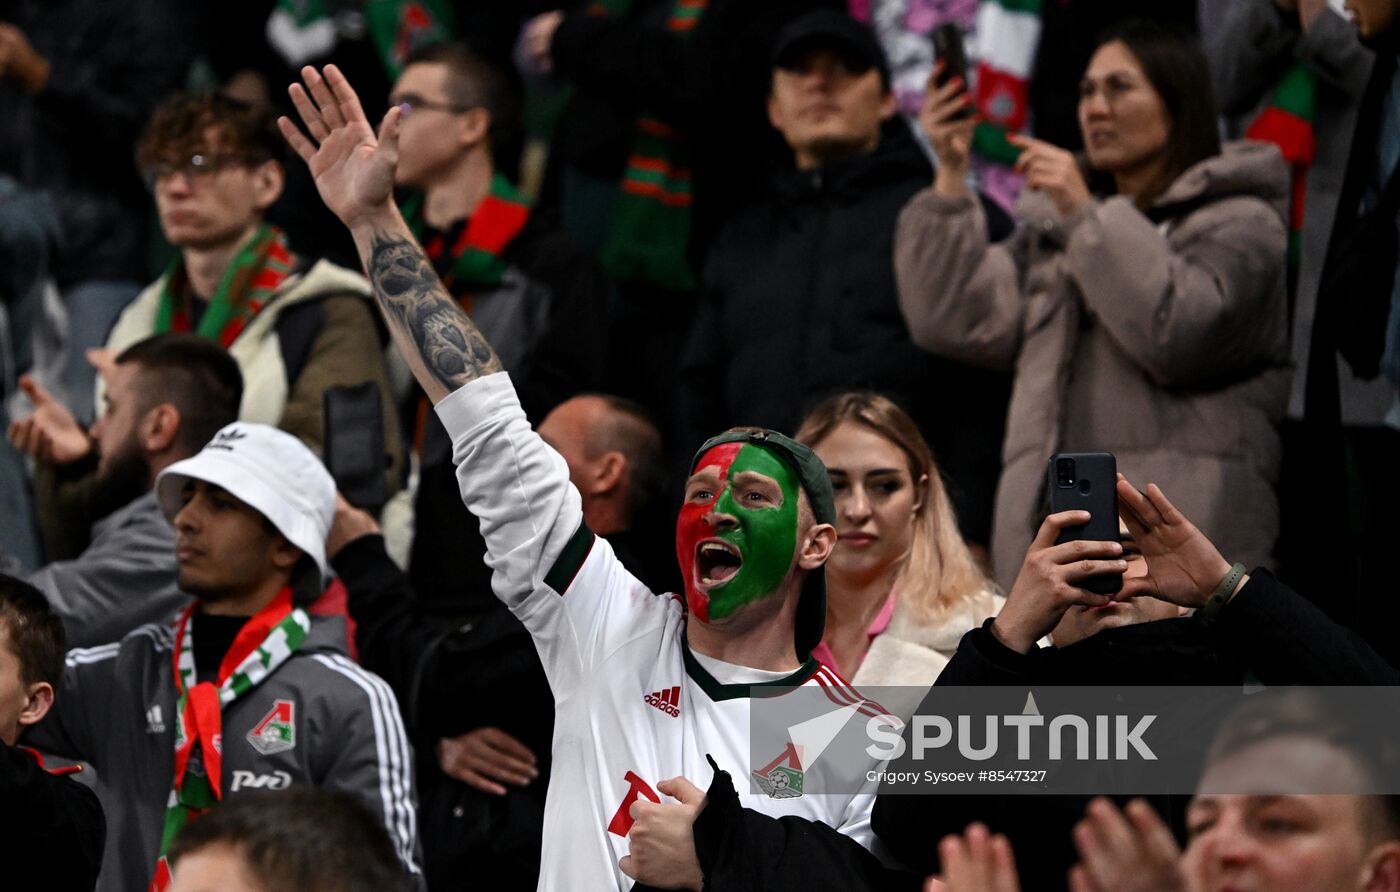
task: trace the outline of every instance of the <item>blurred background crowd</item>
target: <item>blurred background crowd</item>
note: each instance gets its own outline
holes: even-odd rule
[[[74,647],[98,646],[182,608],[172,532],[154,489],[157,476],[234,420],[275,425],[318,454],[343,497],[324,548],[336,576],[314,609],[350,620],[346,646],[392,686],[417,753],[425,864],[431,886],[474,875],[484,888],[532,888],[551,721],[518,709],[525,690],[549,697],[526,635],[494,599],[477,525],[459,500],[449,438],[388,339],[351,240],[275,130],[302,66],[335,63],[354,85],[370,117],[402,109],[397,201],[444,283],[500,355],[532,424],[566,459],[589,525],[653,591],[677,591],[671,515],[693,447],[733,424],[796,432],[831,468],[849,548],[833,556],[825,661],[859,684],[930,684],[965,634],[1001,608],[1046,513],[1045,458],[1058,451],[1111,451],[1129,479],[1157,482],[1229,559],[1269,569],[1396,666],[1400,605],[1387,554],[1400,538],[1400,249],[1400,2],[1308,0],[603,0],[565,5],[537,0],[250,0],[232,5],[140,0],[0,0],[0,424],[0,567],[44,591]],[[955,24],[966,63],[935,53],[935,32]]]

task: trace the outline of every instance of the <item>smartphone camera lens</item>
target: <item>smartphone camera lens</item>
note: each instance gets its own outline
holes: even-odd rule
[[[1069,488],[1073,487],[1076,481],[1075,473],[1076,469],[1076,464],[1074,459],[1070,458],[1061,458],[1056,461],[1056,478],[1057,486],[1064,488]]]

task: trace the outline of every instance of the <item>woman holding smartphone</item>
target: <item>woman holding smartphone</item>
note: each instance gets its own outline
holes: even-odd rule
[[[814,450],[829,470],[836,502],[838,543],[826,565],[828,604],[824,638],[813,655],[859,688],[899,686],[920,697],[951,657],[964,634],[998,612],[1003,601],[963,540],[932,454],[911,418],[888,398],[869,392],[854,392],[831,397],[807,414],[796,436]],[[885,707],[907,718],[918,702],[893,703],[883,690],[877,695]]]
[[[920,118],[939,159],[935,183],[906,204],[898,225],[895,262],[902,309],[916,344],[951,359],[1016,371],[994,517],[993,562],[998,579],[1008,588],[1043,514],[1046,457],[1057,451],[1109,451],[1129,478],[1155,481],[1173,494],[1209,535],[1243,560],[1267,564],[1279,524],[1275,490],[1280,460],[1279,432],[1288,388],[1285,268],[1288,171],[1274,146],[1258,143],[1219,144],[1207,62],[1190,40],[1156,25],[1127,24],[1097,48],[1083,77],[1078,114],[1086,148],[1082,158],[1046,142],[1013,135],[1026,185],[1017,211],[1022,225],[1006,243],[989,244],[983,215],[966,182],[974,122],[962,114],[971,101],[959,79],[930,89]]]

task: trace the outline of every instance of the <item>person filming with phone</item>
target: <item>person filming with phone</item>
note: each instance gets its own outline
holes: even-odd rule
[[[975,118],[965,116],[972,102],[963,80],[934,74],[920,118],[939,160],[933,185],[914,196],[902,211],[895,240],[895,265],[901,308],[915,343],[949,359],[1016,371],[994,514],[992,549],[996,579],[1009,591],[1039,523],[1045,455],[1061,450],[1096,448],[1113,452],[1126,475],[1159,481],[1222,548],[1250,565],[1267,563],[1277,530],[1278,429],[1285,406],[1289,376],[1285,284],[1287,169],[1274,147],[1258,143],[1219,144],[1207,62],[1188,38],[1154,25],[1132,22],[1100,44],[1082,78],[1078,115],[1087,151],[1080,157],[1049,143],[1012,134],[1027,185],[1017,209],[1022,225],[1006,243],[990,243],[983,211],[966,182]]]
[[[1074,508],[1047,515],[1027,552],[1000,614],[965,635],[934,686],[1036,688],[1039,702],[1070,686],[1168,687],[1239,686],[1249,679],[1264,685],[1395,685],[1400,675],[1354,633],[1332,622],[1303,596],[1278,581],[1266,568],[1248,568],[1202,532],[1156,483],[1140,491],[1120,473],[1105,487],[1118,518],[1118,542],[1084,535],[1095,511]],[[1086,795],[995,796],[980,795],[899,795],[885,791],[878,796],[871,823],[885,847],[904,864],[930,874],[944,869],[937,840],[979,822],[1014,841],[1016,869],[1039,890],[1069,890],[1064,878],[1079,856],[1070,832],[1092,798]],[[1146,798],[1165,817],[1182,825],[1184,799],[1152,794]],[[940,691],[932,691],[906,728],[938,710]],[[1112,586],[1095,586],[1090,580],[1121,575]]]

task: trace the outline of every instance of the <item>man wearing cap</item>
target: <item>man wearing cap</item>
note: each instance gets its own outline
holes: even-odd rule
[[[236,422],[221,429],[200,453],[166,467],[155,483],[160,509],[175,528],[179,587],[197,600],[166,622],[142,626],[117,643],[69,652],[56,708],[26,739],[27,745],[92,763],[100,775],[99,794],[109,822],[100,890],[162,889],[169,878],[164,856],[180,829],[224,797],[244,790],[305,784],[352,793],[373,809],[389,831],[406,872],[418,875],[410,756],[397,706],[386,684],[345,657],[341,619],[309,616],[304,607],[320,593],[327,572],[323,546],[335,506],[335,484],[316,456],[295,437],[269,426]]]
[[[955,365],[915,346],[899,310],[893,262],[893,236],[898,215],[905,202],[932,180],[932,168],[897,109],[886,60],[873,32],[844,13],[822,9],[798,18],[779,33],[773,49],[767,108],[769,122],[791,151],[792,166],[776,176],[770,196],[732,219],[720,233],[707,257],[699,306],[682,364],[679,416],[684,443],[740,421],[788,431],[796,428],[806,408],[834,392],[866,387],[895,397],[917,422],[951,480],[958,516],[973,541],[987,542],[1009,384],[1004,375]],[[1010,232],[1005,214],[984,200],[993,239]]]
[[[763,767],[749,751],[750,696],[758,688],[801,687],[855,713],[879,718],[879,712],[809,655],[821,636],[825,613],[824,563],[835,544],[833,499],[826,470],[808,448],[769,430],[737,429],[709,440],[698,450],[675,531],[685,594],[653,594],[622,566],[607,543],[587,528],[565,461],[530,429],[511,383],[490,345],[445,291],[392,200],[399,111],[391,108],[376,137],[344,75],[331,65],[323,74],[308,66],[290,92],[311,138],[283,117],[282,132],[310,166],[324,201],[350,227],[392,333],[451,436],[463,500],[480,521],[496,593],[531,632],[554,694],[556,714],[540,879],[540,889],[632,889],[634,883],[672,888],[723,888],[729,869],[757,889],[792,855],[781,843],[766,847],[763,861],[727,862],[748,834],[750,814],[784,838],[810,839],[830,832],[824,854],[839,851],[828,878],[840,888],[855,888],[871,841],[869,788],[827,789],[828,795],[801,795],[801,786],[762,793],[748,778]],[[708,797],[694,783],[711,784]]]

